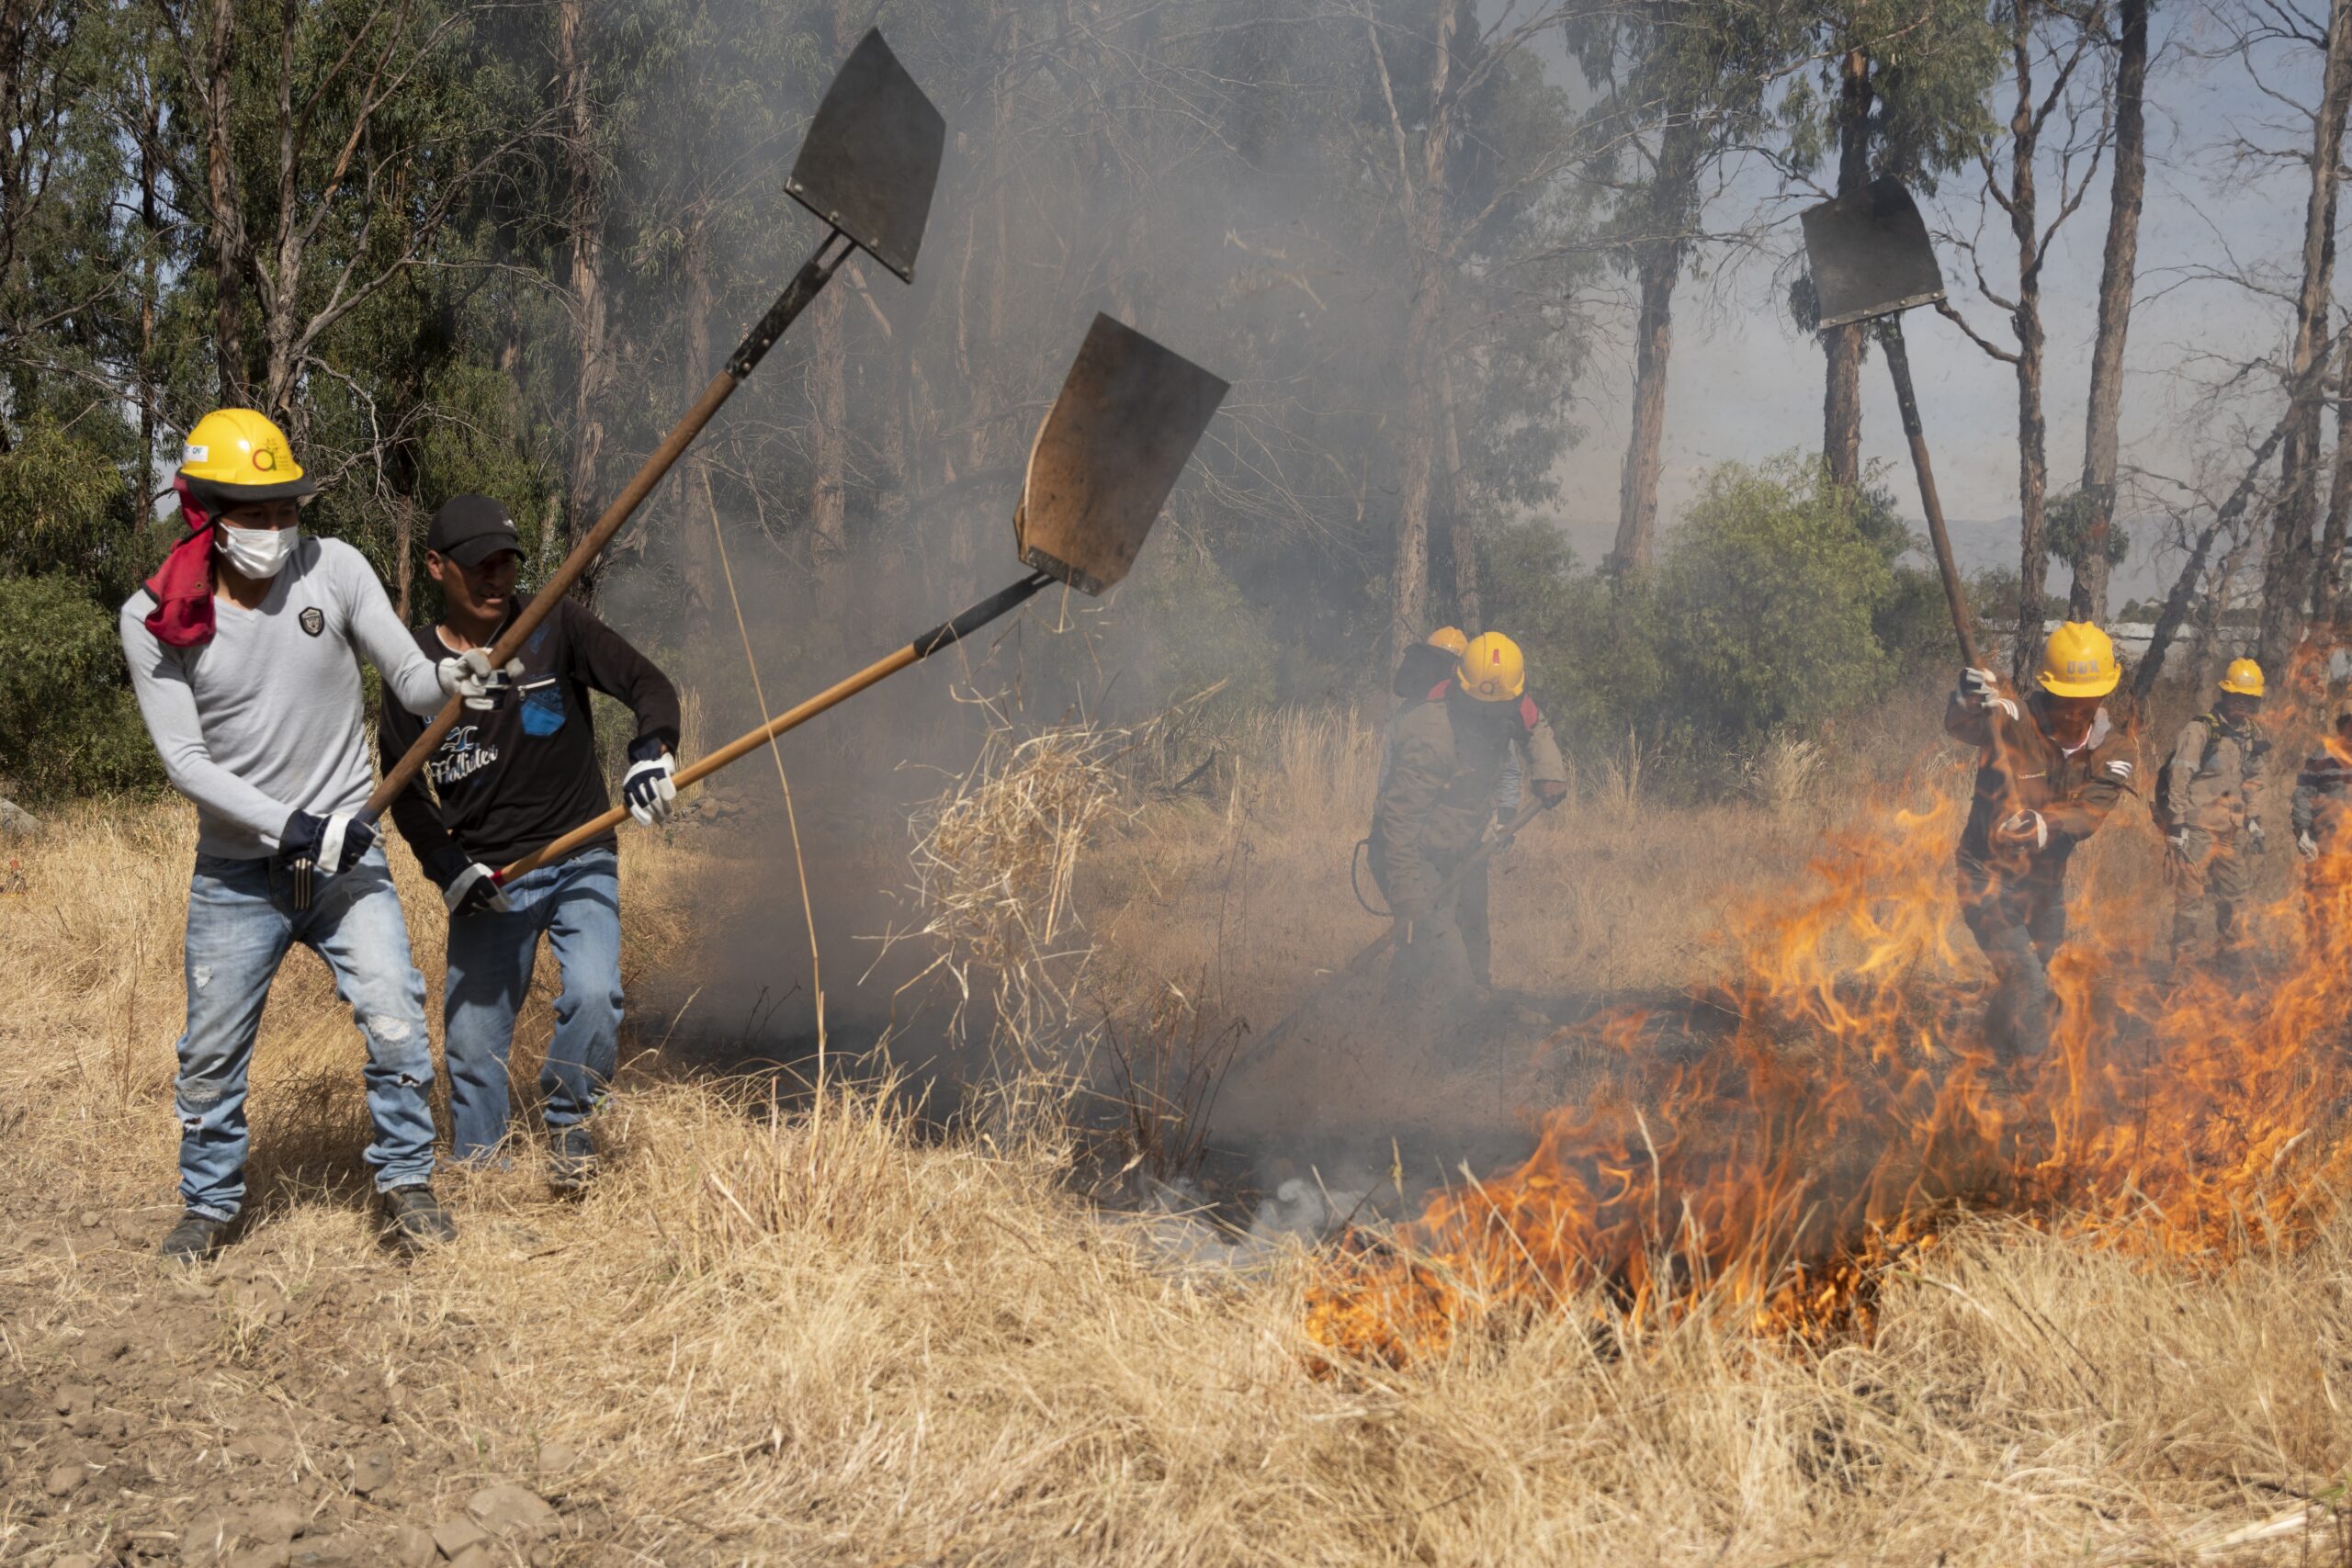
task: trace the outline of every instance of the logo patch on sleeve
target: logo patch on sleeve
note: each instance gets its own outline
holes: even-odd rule
[[[297,619],[302,630],[313,638],[322,636],[324,628],[324,618],[322,610],[315,605],[302,609]]]

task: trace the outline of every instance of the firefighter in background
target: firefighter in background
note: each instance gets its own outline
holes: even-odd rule
[[[1506,760],[1518,751],[1537,797],[1553,804],[1566,795],[1566,772],[1549,727],[1526,694],[1524,654],[1501,633],[1488,632],[1468,641],[1450,678],[1408,706],[1394,724],[1390,759],[1375,806],[1370,856],[1375,879],[1399,928],[1397,953],[1389,976],[1389,998],[1435,1009],[1453,1005],[1484,983],[1490,952],[1483,866],[1441,897],[1441,886],[1481,841],[1490,821]]]
[[[2253,855],[2267,847],[2258,808],[2262,768],[2270,746],[2254,733],[2252,721],[2262,702],[2265,675],[2255,660],[2238,659],[2228,666],[2212,709],[2189,720],[2176,741],[2159,783],[2155,814],[2169,843],[2176,886],[2172,957],[2180,963],[2198,939],[2211,905],[2219,954],[2227,961],[2236,954],[2238,909],[2253,889]]]
[[[2134,779],[2133,746],[2102,705],[2120,679],[2111,638],[2091,623],[2068,622],[2051,634],[2045,647],[2037,692],[2021,700],[1991,670],[1967,669],[1947,708],[1945,729],[1980,751],[1973,803],[1956,853],[1958,890],[1964,918],[1997,978],[1986,1032],[2004,1061],[2040,1055],[2049,1047],[2047,962],[2065,939],[2064,876],[2075,849],[2094,833]]]
[[[2310,863],[2304,885],[2305,916],[2312,940],[2332,942],[2345,919],[2346,906],[2352,899],[2352,709],[2336,716],[2331,735],[2302,763],[2290,801],[2290,818],[2297,851]]]
[[[2333,738],[2327,739],[2302,762],[2290,802],[2290,821],[2298,852],[2306,862],[2317,861],[2324,849],[2332,857],[2352,851],[2352,844],[2344,838],[2352,807],[2352,709],[2335,718]]]

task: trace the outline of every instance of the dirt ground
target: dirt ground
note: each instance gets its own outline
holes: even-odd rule
[[[1996,1221],[1964,1226],[1887,1280],[1872,1340],[1792,1347],[1704,1316],[1638,1333],[1585,1297],[1416,1366],[1323,1376],[1302,1324],[1317,1262],[1280,1248],[1229,1274],[1165,1267],[1163,1228],[1091,1209],[1073,1189],[1069,1146],[919,1125],[898,1095],[855,1091],[779,1111],[745,1089],[682,1076],[660,1050],[717,952],[751,952],[753,979],[789,991],[800,931],[710,829],[639,840],[623,857],[633,995],[628,1076],[603,1130],[612,1168],[583,1201],[553,1199],[531,1150],[508,1170],[441,1181],[463,1233],[456,1246],[411,1262],[371,1235],[353,1027],[315,960],[298,954],[272,998],[256,1062],[253,1223],[216,1265],[174,1275],[152,1253],[175,1216],[169,1088],[189,829],[181,807],[70,812],[19,848],[0,929],[0,1562],[61,1563],[2352,1563],[2345,1391],[2352,1386],[2352,1229],[2231,1263],[2150,1266],[2077,1238]],[[1224,799],[1157,802],[1096,846],[1081,892],[1104,996],[1180,982],[1258,1030],[1377,930],[1345,901],[1345,847],[1359,829],[1365,736],[1327,721],[1259,738]],[[1836,800],[1820,794],[1678,810],[1601,777],[1521,847],[1497,890],[1498,976],[1522,977],[1532,1011],[1707,977],[1724,880],[1799,879]],[[1527,1024],[1475,1083],[1442,1053],[1368,1050],[1357,1031],[1236,1075],[1224,1101],[1238,1136],[1281,1136],[1317,1105],[1351,1125],[1524,1126],[1545,1036]],[[439,901],[397,862],[419,956],[440,949]],[[2144,826],[2098,847],[2098,875],[2152,877]],[[544,986],[520,1030],[524,1072],[548,1029]]]

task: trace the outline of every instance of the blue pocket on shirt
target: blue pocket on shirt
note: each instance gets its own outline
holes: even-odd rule
[[[526,734],[534,737],[552,736],[563,727],[566,715],[560,682],[553,676],[519,688],[522,723]]]

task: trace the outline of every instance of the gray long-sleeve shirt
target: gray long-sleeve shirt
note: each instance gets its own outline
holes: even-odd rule
[[[141,710],[172,784],[198,808],[199,852],[232,859],[260,859],[275,852],[287,818],[298,808],[320,816],[358,809],[369,795],[374,774],[364,726],[359,653],[376,666],[399,701],[413,711],[435,713],[444,702],[435,670],[397,617],[378,578],[358,552],[344,542],[304,536],[255,611],[216,597],[216,633],[208,643],[183,649],[161,644],[143,624],[154,603],[143,589],[123,604],[119,629]]]

